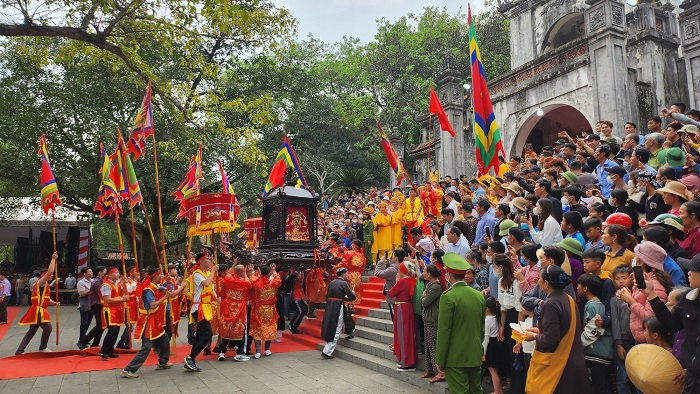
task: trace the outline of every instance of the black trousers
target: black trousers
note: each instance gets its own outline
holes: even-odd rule
[[[4,322],[7,323],[7,307],[9,303],[10,299],[10,295],[3,298],[3,299],[0,303],[0,322]]]
[[[202,320],[196,322],[195,338],[194,344],[191,350],[190,356],[194,361],[198,355],[210,344],[213,335],[211,327],[210,322],[203,318]],[[192,316],[196,321],[197,317],[197,311],[192,312]]]
[[[86,339],[87,330],[90,325],[92,321],[93,316],[92,311],[88,309],[88,310],[83,311],[81,308],[80,313],[80,319],[79,338],[78,342],[81,344],[86,344]]]
[[[103,307],[101,304],[91,305],[91,312],[95,319],[96,323],[94,327],[86,334],[84,342],[86,344],[92,340],[92,347],[99,346],[102,336],[104,330],[102,328],[102,315]]]
[[[306,302],[303,300],[294,300],[293,312],[294,312],[293,316],[290,322],[291,329],[297,329],[302,322],[304,317],[308,311]]]
[[[100,353],[109,355],[114,354],[115,345],[119,336],[120,326],[108,326],[107,331],[100,350]]]

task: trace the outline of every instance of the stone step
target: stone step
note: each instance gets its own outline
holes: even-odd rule
[[[380,309],[373,309],[369,310],[366,316],[380,319],[387,320],[392,323],[390,311],[387,309],[382,308]]]
[[[389,332],[368,327],[356,325],[355,330],[353,334],[357,337],[365,338],[371,340],[375,341],[382,344],[388,345],[394,343],[394,335],[392,331]]]
[[[337,357],[357,364],[362,366],[427,390],[437,394],[449,394],[447,383],[442,382],[431,384],[428,379],[420,378],[424,371],[420,370],[413,372],[402,372],[396,371],[396,359],[387,359],[362,350],[359,350],[344,346],[340,346],[335,349],[333,355]],[[363,344],[357,341],[357,344],[349,345],[359,347],[365,346],[369,349],[368,344]],[[323,344],[318,344],[316,349],[323,350]],[[343,340],[344,342],[353,342],[356,338],[349,341]]]
[[[393,324],[390,319],[378,318],[366,316],[361,316],[356,319],[356,326],[362,326],[384,331],[387,332],[393,332]]]

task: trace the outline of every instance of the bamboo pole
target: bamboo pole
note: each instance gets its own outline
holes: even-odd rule
[[[125,262],[123,240],[118,214],[116,217],[116,222],[118,234],[118,239],[119,243],[122,268],[124,277],[124,281],[122,281],[123,294],[128,295],[125,281],[127,277],[126,264]],[[131,326],[129,323],[129,314],[127,302],[123,302],[125,312],[126,324],[128,332],[129,342],[129,347],[131,347]]]
[[[131,230],[132,242],[132,248],[134,257],[134,261],[135,267],[138,272],[139,268],[138,258],[137,247],[136,235],[135,226],[135,220],[134,218],[133,207],[130,211]]]
[[[56,345],[59,346],[60,326],[60,317],[59,306],[60,302],[59,295],[58,265],[58,261],[56,261],[56,267],[54,267],[55,288],[56,296],[56,302],[55,306],[56,316]],[[56,253],[57,251],[56,228],[55,215],[55,207],[52,211],[52,228],[53,248],[53,252]]]
[[[157,197],[158,213],[160,234],[161,250],[162,256],[163,272],[167,272],[167,259],[165,246],[165,242],[163,220],[161,198],[160,186],[159,179],[159,173],[157,159],[157,143],[155,137],[155,133],[152,133],[153,146],[154,168],[155,172],[156,192]]]

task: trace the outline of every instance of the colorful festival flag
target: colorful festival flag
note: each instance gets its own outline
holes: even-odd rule
[[[118,138],[117,147],[113,155],[109,156],[117,170],[118,177],[115,181],[119,195],[122,200],[128,200],[131,208],[143,202],[139,184],[134,170],[133,165],[124,143],[120,130],[118,130]]]
[[[437,95],[432,86],[430,88],[430,94],[429,113],[437,115],[442,131],[448,132],[452,137],[455,137],[455,133],[443,108],[439,100]]]
[[[284,184],[284,176],[287,168],[290,167],[294,169],[301,185],[305,188],[309,187],[304,177],[296,155],[291,144],[291,143],[286,134],[283,137],[282,147],[277,156],[264,189],[263,196],[267,195],[271,190]]]
[[[380,131],[380,140],[382,148],[392,170],[395,174],[396,180],[397,185],[400,185],[405,178],[406,180],[406,173],[404,168],[393,146],[384,132],[382,128],[378,121],[377,126]]]
[[[47,216],[50,210],[55,210],[56,205],[62,205],[62,203],[53,172],[48,157],[48,149],[45,135],[40,136],[40,148],[38,152],[41,162],[40,184],[41,188],[41,206]]]
[[[185,216],[185,212],[182,202],[186,199],[194,195],[199,194],[200,188],[200,181],[203,180],[202,161],[202,147],[200,146],[196,155],[191,158],[190,165],[183,181],[171,195],[175,197],[176,201],[180,201],[180,211],[177,217],[178,219]]]
[[[113,217],[116,222],[122,211],[119,193],[117,187],[119,175],[118,169],[113,163],[106,151],[102,142],[100,148],[102,160],[101,172],[101,184],[98,192],[98,196],[93,210],[99,213],[101,218],[108,217]]]
[[[152,101],[152,91],[151,82],[149,81],[145,95],[143,99],[141,107],[138,110],[132,131],[127,143],[127,152],[134,154],[134,161],[138,160],[145,149],[146,145],[146,139],[153,134],[154,130],[153,122]]]
[[[478,168],[478,175],[484,175],[492,167],[497,174],[499,165],[498,155],[505,157],[505,153],[487,85],[474,25],[472,23],[470,6],[468,10],[469,42],[471,65],[474,118],[474,134],[476,150],[476,161]]]
[[[233,195],[233,204],[230,204],[230,208],[229,221],[232,226],[234,226],[235,221],[240,211],[240,207],[236,196],[233,188],[229,181],[228,177],[223,167],[221,160],[218,160],[218,164],[222,180],[223,193]],[[236,229],[241,226],[235,224]]]

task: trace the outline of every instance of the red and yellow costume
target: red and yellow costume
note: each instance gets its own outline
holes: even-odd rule
[[[356,296],[355,300],[347,303],[352,305],[359,304],[362,300],[362,274],[366,266],[366,261],[363,250],[353,250],[345,253],[343,262],[339,265],[348,269],[348,274],[350,278],[349,282],[350,288],[354,291]]]
[[[138,283],[131,278],[127,278],[127,291],[132,288],[132,291],[128,294],[132,297],[126,302],[128,313],[128,320],[130,324],[136,324],[139,318],[139,297],[135,297],[134,290],[138,287]]]
[[[325,270],[319,267],[317,267],[310,270],[309,271],[306,276],[306,286],[307,294],[309,302],[317,304],[322,303],[326,301],[327,284],[324,278],[323,274]]]
[[[145,308],[142,297],[139,297],[139,316],[136,325],[134,335],[134,339],[139,340],[143,338],[154,340],[165,334],[166,320],[166,302],[161,303],[158,307],[147,310]],[[165,293],[159,291],[159,286],[154,283],[150,283],[146,289],[152,291],[157,302],[164,297]]]
[[[439,212],[437,208],[438,204],[438,195],[436,189],[431,187],[425,190],[420,193],[420,198],[423,204],[423,208],[427,211],[425,214],[431,214],[435,216],[435,217],[439,217]]]
[[[277,337],[277,324],[278,314],[275,306],[277,289],[281,284],[280,276],[275,274],[271,279],[265,276],[260,277],[253,283],[253,305],[251,313],[250,334],[254,340],[265,341],[272,340]]]
[[[234,274],[228,274],[223,280],[221,284],[221,326],[220,335],[223,339],[234,340],[239,340],[243,338],[245,334],[246,322],[246,312],[247,302],[250,298],[252,286],[251,282]]]
[[[102,328],[106,329],[110,326],[120,326],[125,324],[125,307],[123,302],[112,303],[108,303],[103,299],[102,292],[100,292],[100,297],[103,307]],[[123,297],[123,291],[122,287],[114,283],[110,279],[105,279],[101,287],[109,287],[111,292],[110,296],[112,299]]]
[[[201,296],[199,301],[193,300],[192,307],[197,306],[197,321],[204,319],[211,322],[214,318],[214,310],[213,305],[214,301],[213,282],[208,285],[203,286]],[[194,274],[201,274],[205,279],[209,276],[209,271],[205,271],[200,268],[198,268],[189,279],[190,290],[194,295]],[[190,323],[196,323],[192,318],[192,314],[190,312]],[[212,324],[212,329],[214,329],[214,324]]]
[[[40,287],[38,281],[37,282],[31,292],[31,306],[21,319],[18,325],[25,325],[40,324],[50,322],[50,316],[47,308],[50,302],[50,285],[47,283]]]

